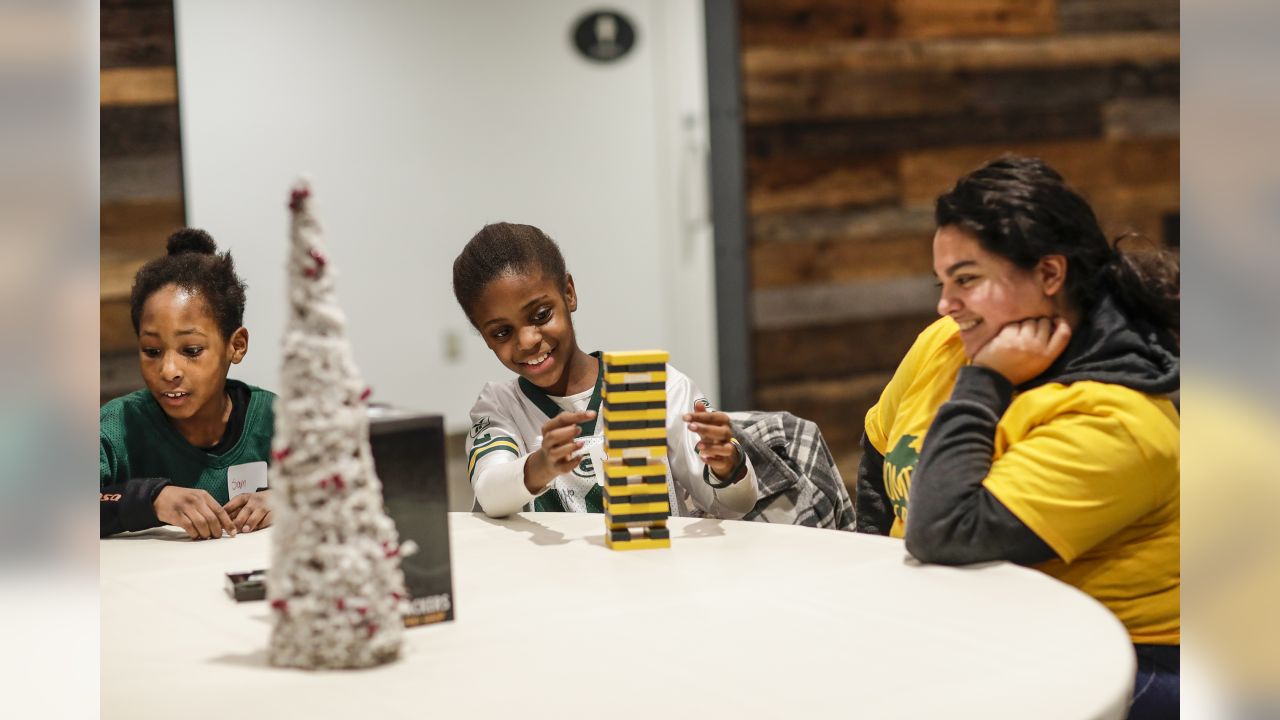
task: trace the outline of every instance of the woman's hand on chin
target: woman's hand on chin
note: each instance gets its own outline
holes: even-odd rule
[[[1064,351],[1071,337],[1071,328],[1062,317],[1039,317],[1008,323],[974,355],[973,364],[995,370],[1016,386],[1028,381],[1043,373]]]

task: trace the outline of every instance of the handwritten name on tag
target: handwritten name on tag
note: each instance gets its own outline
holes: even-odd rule
[[[257,461],[228,467],[227,478],[228,497],[233,498],[239,495],[256,491],[267,487],[268,475],[268,467],[266,461]]]

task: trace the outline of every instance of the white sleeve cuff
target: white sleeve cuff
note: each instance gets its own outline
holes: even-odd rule
[[[496,518],[505,517],[522,510],[538,496],[546,492],[551,487],[551,483],[539,493],[531,494],[524,485],[524,468],[529,455],[507,459],[510,455],[499,453],[476,472],[474,487],[477,501],[487,516]],[[499,460],[499,455],[508,455]]]

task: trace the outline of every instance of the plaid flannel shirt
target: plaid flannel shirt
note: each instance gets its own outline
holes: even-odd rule
[[[755,506],[743,519],[852,531],[854,527],[854,509],[848,491],[817,424],[785,412],[729,412],[735,436],[752,462],[760,486],[760,497]]]

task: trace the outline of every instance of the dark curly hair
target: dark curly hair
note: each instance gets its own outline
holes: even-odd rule
[[[562,294],[566,289],[566,268],[564,259],[556,243],[538,228],[528,225],[501,222],[487,225],[474,235],[455,260],[453,266],[453,288],[456,299],[469,319],[475,304],[487,285],[494,279],[506,274],[540,272],[550,279],[555,280]]]
[[[935,220],[937,227],[957,226],[974,234],[984,249],[1006,258],[1022,269],[1033,269],[1041,258],[1050,255],[1064,255],[1069,263],[1065,284],[1068,302],[1085,312],[1105,293],[1111,294],[1129,316],[1178,335],[1180,319],[1179,268],[1171,254],[1162,250],[1138,253],[1122,250],[1119,243],[1137,236],[1121,236],[1114,245],[1107,240],[1091,207],[1080,194],[1069,187],[1060,174],[1038,158],[1003,156],[962,177],[951,190],[936,199]]]
[[[224,338],[229,339],[234,332],[243,325],[246,285],[236,274],[230,250],[218,255],[216,243],[206,231],[193,228],[184,228],[173,233],[167,240],[167,255],[149,261],[136,274],[131,293],[131,318],[135,334],[140,333],[140,320],[143,307],[150,296],[162,288],[171,284],[198,295],[205,299]]]

